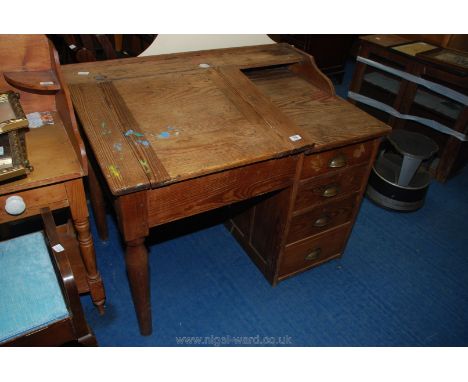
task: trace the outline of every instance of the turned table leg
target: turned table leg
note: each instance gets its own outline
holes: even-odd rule
[[[152,320],[150,296],[150,281],[149,274],[148,253],[144,243],[145,238],[149,233],[148,221],[147,200],[146,190],[130,194],[117,197],[115,205],[120,230],[124,238],[126,245],[125,259],[128,278],[141,335],[150,335],[152,332]]]
[[[86,269],[88,283],[92,300],[102,315],[104,312],[105,295],[104,286],[99,271],[97,270],[96,259],[93,241],[90,231],[89,218],[83,184],[81,179],[76,179],[65,183],[69,204],[73,222],[76,232],[81,255]]]
[[[106,219],[105,202],[101,186],[92,165],[88,161],[88,175],[89,195],[99,236],[101,240],[108,240],[108,229]]]

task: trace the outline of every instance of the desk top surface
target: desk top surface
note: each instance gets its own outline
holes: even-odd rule
[[[292,66],[301,64],[307,57],[288,45],[279,44],[253,47],[225,49],[69,65],[61,67],[69,86],[74,106],[95,155],[112,193],[119,195],[142,189],[153,188],[203,175],[294,153],[382,135],[388,131],[385,125],[335,96],[332,86],[321,73],[315,73],[316,83],[291,70]]]
[[[28,158],[34,169],[27,176],[6,182],[0,185],[0,195],[48,185],[82,177],[84,174],[81,166],[71,144],[70,139],[57,112],[52,112],[54,124],[44,126],[27,131],[25,136],[28,153]]]

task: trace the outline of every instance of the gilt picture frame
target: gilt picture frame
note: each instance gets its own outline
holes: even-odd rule
[[[19,94],[11,91],[0,92],[0,182],[25,175],[33,169],[28,161],[25,138],[25,134],[28,128],[28,121],[19,101]]]

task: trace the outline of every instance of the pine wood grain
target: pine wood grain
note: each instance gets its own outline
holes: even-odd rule
[[[77,287],[80,294],[84,293],[88,293],[90,290],[87,278],[86,270],[82,260],[81,255],[73,226],[72,226],[70,222],[56,227],[59,238],[59,242],[63,247],[67,249],[68,258],[72,269]]]
[[[115,206],[120,229],[124,237],[125,241],[130,241],[146,237],[149,232],[149,225],[148,221],[149,211],[149,197],[147,193],[149,191],[139,191],[128,195],[124,195],[116,199]]]
[[[140,191],[117,198],[116,203],[116,208],[119,226],[124,238],[126,245],[125,258],[127,273],[129,279],[132,296],[139,324],[141,335],[149,335],[152,331],[152,317],[150,297],[150,284],[148,262],[148,252],[145,246],[144,242],[149,230],[148,222],[147,191]]]
[[[52,69],[60,84],[60,88],[55,95],[55,104],[57,112],[59,115],[66,130],[81,166],[85,175],[87,174],[87,169],[88,161],[87,163],[86,153],[83,141],[78,129],[78,127],[68,87],[62,74],[58,54],[51,42],[49,40],[50,59],[51,57]]]
[[[138,164],[128,141],[122,132],[118,118],[113,111],[109,109],[103,94],[100,88],[96,86],[85,85],[81,85],[73,88],[71,93],[74,107],[85,130],[90,144],[100,166],[102,172],[113,194],[118,195],[128,190],[135,190],[149,188],[149,180],[142,168]]]
[[[88,166],[88,182],[90,191],[89,194],[89,199],[92,207],[94,218],[98,232],[99,238],[104,241],[108,240],[108,232],[106,212],[106,206],[104,194],[97,174],[96,173],[93,166],[90,163]]]
[[[273,44],[267,45],[236,48],[218,49],[196,52],[190,52],[143,57],[122,59],[107,61],[82,63],[62,66],[68,84],[73,85],[81,83],[95,83],[95,76],[104,77],[109,80],[139,77],[150,77],[154,75],[194,70],[198,69],[199,64],[208,64],[212,67],[231,65],[244,68],[294,63],[303,60],[303,56],[294,50],[287,44]],[[78,72],[89,72],[89,75],[79,75]]]
[[[99,272],[97,268],[95,250],[92,236],[90,230],[88,209],[82,179],[78,178],[64,183],[66,189],[67,197],[72,218],[82,258],[86,268],[88,282],[93,302],[97,307],[102,315],[104,312],[105,293],[103,283]]]
[[[28,152],[28,158],[34,169],[27,177],[8,182],[0,185],[0,195],[23,190],[48,184],[52,184],[80,177],[84,174],[76,155],[71,145],[70,140],[59,116],[57,112],[52,113],[54,125],[45,125],[39,128],[30,129],[26,133],[26,144]]]
[[[344,246],[349,228],[349,224],[347,224],[320,235],[315,236],[302,242],[287,246],[283,257],[279,266],[279,278],[283,279],[296,273],[318,265],[335,257],[340,256]],[[317,254],[310,259],[306,256],[312,254]]]
[[[292,218],[290,229],[288,235],[287,243],[290,244],[299,241],[347,222],[351,220],[357,204],[357,194],[321,205],[306,213],[302,213]]]
[[[116,81],[115,85],[119,93],[136,95],[127,98],[126,103],[132,114],[138,117],[139,123],[144,135],[141,139],[146,139],[153,148],[172,180],[183,180],[201,175],[282,155],[291,150],[290,144],[286,145],[283,139],[273,132],[264,119],[254,116],[255,110],[251,107],[239,96],[233,93],[226,83],[221,83],[212,69],[201,69],[195,73],[169,74],[138,80],[128,80]]]
[[[297,161],[297,157],[286,157],[239,168],[194,179],[149,191],[148,192],[148,217],[150,226],[155,226],[206,211],[282,188],[290,186],[293,180]]]
[[[286,67],[253,71],[247,74],[256,86],[285,114],[296,123],[296,125],[306,131],[315,145],[312,151],[320,151],[330,148],[382,135],[391,130],[388,126],[336,96],[331,95],[313,85],[305,79],[292,72]]]
[[[26,89],[33,90],[41,92],[54,92],[60,90],[60,84],[53,70],[42,70],[44,71],[8,72],[4,72],[3,74],[6,81],[10,84],[18,88],[22,89]]]
[[[322,72],[319,69],[315,62],[314,58],[310,55],[306,55],[304,60],[295,64],[289,66],[289,70],[293,73],[297,74],[300,77],[305,79],[319,89],[330,95],[335,96],[335,89],[330,79]],[[300,52],[296,47],[295,49]]]
[[[365,142],[338,148],[337,149],[309,155],[305,156],[304,162],[301,173],[301,179],[306,179],[315,177],[322,174],[345,169],[355,165],[368,162],[372,155],[374,147],[374,143],[370,141]],[[333,161],[342,160],[338,167],[333,167]]]
[[[0,72],[47,71],[51,69],[51,62],[49,48],[46,37],[37,35],[1,35],[0,54]],[[15,88],[7,82],[4,76],[0,74],[0,90],[12,89],[20,93],[20,100],[22,107],[26,114],[38,111],[46,111],[55,110],[55,98],[53,94],[40,94],[19,88]]]
[[[113,195],[121,195],[135,190],[158,186],[280,156],[312,146],[311,141],[303,130],[293,127],[286,116],[276,110],[273,104],[261,94],[246,102],[246,93],[253,97],[252,83],[240,81],[235,85],[226,81],[213,69],[198,68],[197,70],[180,73],[170,73],[141,78],[134,78],[71,86],[72,97],[76,110]],[[288,138],[296,133],[304,138],[295,143]]]
[[[117,90],[112,82],[106,81],[98,84],[104,96],[107,103],[116,115],[121,133],[132,143],[130,145],[139,163],[148,163],[149,171],[145,171],[152,185],[157,185],[169,181],[169,175],[150,145],[143,144],[144,140],[138,137],[142,133],[138,123],[126,104],[123,98]],[[133,131],[133,134],[128,135],[128,131]]]
[[[322,176],[306,182],[301,182],[295,204],[294,209],[297,210],[303,210],[314,206],[319,203],[337,199],[346,194],[358,191],[360,189],[365,177],[367,173],[367,165],[362,165],[342,171],[336,172]]]
[[[126,265],[141,333],[151,334],[151,317],[148,260],[144,239],[149,233],[149,228],[254,197],[256,202],[249,210],[233,223],[234,232],[242,238],[242,244],[253,253],[252,258],[273,284],[278,281],[279,263],[287,245],[344,224],[354,219],[363,190],[352,189],[340,198],[308,210],[294,211],[294,204],[299,191],[304,164],[314,177],[326,171],[337,173],[324,162],[315,168],[317,154],[306,156],[302,153],[331,149],[331,155],[342,146],[351,147],[351,155],[355,153],[354,143],[359,142],[358,159],[370,166],[371,153],[362,157],[362,142],[387,133],[386,127],[333,95],[331,84],[321,73],[315,73],[313,59],[285,44],[187,53],[144,58],[72,65],[64,69],[77,113],[111,191],[116,196],[114,205],[126,246]],[[321,219],[326,213],[330,220],[325,226],[315,227],[311,218]],[[350,230],[350,224],[340,239],[340,248]],[[301,139],[295,142],[288,138],[292,135],[300,135]]]
[[[25,218],[25,217],[39,215],[41,208],[48,207],[52,209],[57,209],[67,207],[69,204],[65,188],[63,184],[57,184],[46,187],[37,188],[21,192],[20,195],[23,199],[26,205],[25,211],[19,215],[9,215],[4,208],[7,198],[19,193],[15,191],[10,194],[0,195],[0,224]]]
[[[232,234],[234,235],[256,265],[263,272],[265,276],[272,284],[276,283],[275,276],[278,258],[277,254],[281,250],[285,227],[288,224],[289,202],[294,191],[294,187],[289,187],[267,195],[231,207],[232,218],[227,225]]]
[[[292,151],[297,150],[302,150],[311,148],[314,144],[307,131],[299,128],[288,116],[284,114],[263,94],[257,88],[237,67],[228,66],[219,68],[218,70],[231,86],[240,94],[243,99],[256,109],[275,134],[277,134],[285,144],[290,146]],[[293,136],[298,137],[298,140],[290,140]]]

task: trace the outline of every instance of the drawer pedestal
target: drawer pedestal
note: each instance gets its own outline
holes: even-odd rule
[[[319,265],[342,255],[359,209],[367,183],[368,178],[379,144],[379,138],[307,155],[301,154],[296,169],[294,186],[232,207],[232,217],[228,224],[230,230],[265,276],[273,285],[286,278]]]

